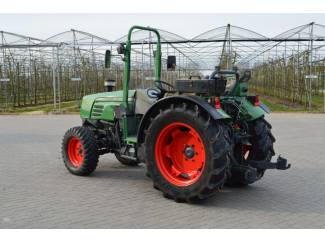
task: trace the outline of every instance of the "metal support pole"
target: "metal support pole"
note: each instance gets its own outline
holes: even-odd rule
[[[141,74],[142,78],[141,78],[143,86],[145,81],[144,61],[144,44],[142,41],[141,50]]]
[[[288,98],[287,94],[286,93],[287,75],[287,42],[285,42],[285,46],[284,59],[284,77],[282,85],[282,89],[284,93],[283,96],[284,98]],[[290,99],[290,94],[291,92],[290,90],[289,97]],[[290,89],[292,89],[291,87]]]
[[[324,72],[322,76],[320,76],[324,79],[322,80],[323,82],[323,111],[325,114],[325,74]],[[323,65],[325,68],[325,59],[323,59]]]
[[[53,84],[53,99],[54,109],[55,111],[57,107],[56,94],[56,81],[55,66],[56,64],[54,60],[55,60],[54,52],[54,48],[52,48],[52,68]]]
[[[151,41],[152,43],[152,38],[151,31],[149,31],[149,64],[150,68],[149,66],[150,73],[150,77],[152,77],[152,68],[153,70],[152,65],[152,56],[150,55],[153,55],[152,50]]]
[[[314,22],[311,23],[310,36],[310,49],[309,56],[310,54],[309,63],[309,76],[310,76],[308,84],[308,90],[309,88],[308,97],[308,107],[309,111],[311,110],[312,102],[312,89],[311,91],[312,85],[311,87],[312,80],[311,76],[312,77],[313,53],[313,38]]]
[[[6,103],[5,107],[7,110],[8,106],[8,83],[10,82],[6,82],[5,85],[5,89]],[[324,104],[325,104],[325,98],[324,100]],[[324,105],[324,110],[325,110],[325,106]]]
[[[57,50],[57,75],[58,91],[58,110],[60,113],[61,109],[61,86],[60,82],[61,84],[60,75],[60,67],[59,63],[60,65],[59,54],[59,48],[60,48],[58,45]]]
[[[299,93],[301,92],[299,90],[300,86],[300,80],[301,76],[300,69],[300,41],[298,41],[298,50],[297,57],[298,55],[297,60],[297,78],[298,94],[298,99],[300,99],[300,102],[303,103],[302,92],[301,93],[301,97]],[[298,38],[300,38],[300,32],[298,35]]]
[[[227,65],[227,69],[231,69],[232,67],[232,44],[231,35],[230,30],[231,32],[231,27],[229,23],[228,26],[228,39],[227,37],[228,41],[228,54]]]
[[[277,97],[281,97],[279,92],[278,77],[278,65],[279,61],[278,54],[278,45],[276,45],[275,57],[274,64],[274,74],[275,90],[275,96]]]

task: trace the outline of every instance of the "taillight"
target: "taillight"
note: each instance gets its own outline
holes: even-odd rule
[[[219,97],[215,97],[215,108],[217,109],[221,109],[221,105],[220,98]]]
[[[253,105],[256,106],[260,106],[260,102],[259,97],[257,94],[253,99]]]

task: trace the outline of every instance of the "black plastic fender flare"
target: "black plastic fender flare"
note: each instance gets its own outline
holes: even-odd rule
[[[208,113],[214,120],[229,119],[230,117],[226,112],[220,109],[219,111],[213,107],[207,102],[203,99],[197,96],[186,95],[186,96],[182,95],[178,95],[176,96],[172,96],[161,99],[152,105],[144,115],[141,120],[138,130],[137,136],[138,140],[138,145],[139,145],[144,142],[145,135],[144,131],[148,122],[149,121],[152,114],[158,114],[160,109],[162,108],[166,108],[170,106],[170,104],[183,102],[195,104]]]

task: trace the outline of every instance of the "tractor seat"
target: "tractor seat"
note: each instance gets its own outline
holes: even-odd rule
[[[141,114],[141,115],[145,114],[148,110],[159,98],[160,93],[159,89],[155,88],[149,88],[145,89],[136,89],[135,98],[135,114]]]

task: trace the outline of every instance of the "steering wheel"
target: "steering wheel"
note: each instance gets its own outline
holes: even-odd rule
[[[171,92],[175,91],[175,87],[167,82],[163,81],[157,81],[157,83],[160,83],[158,87],[163,93]]]

